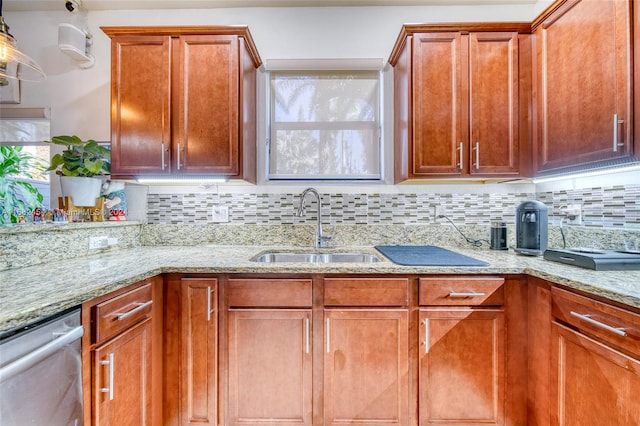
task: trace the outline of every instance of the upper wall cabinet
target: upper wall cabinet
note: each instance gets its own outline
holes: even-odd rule
[[[147,176],[214,175],[256,182],[256,68],[262,64],[247,27],[102,27],[103,31],[111,38],[111,125],[112,175],[121,178]]]
[[[634,155],[633,118],[633,58],[632,1],[626,0],[593,1],[585,0],[565,0],[555,2],[533,25],[536,42],[536,51],[537,123],[535,168],[537,172],[549,172],[566,170],[573,166],[584,168],[607,161],[623,161]]]
[[[529,173],[530,142],[531,63],[530,24],[466,24],[462,26],[422,25],[404,25],[388,62],[394,67],[395,155],[395,183],[410,179],[442,177],[517,177]]]

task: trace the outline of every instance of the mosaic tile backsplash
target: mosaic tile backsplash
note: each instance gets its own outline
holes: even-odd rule
[[[434,205],[442,206],[444,213],[456,223],[471,225],[488,225],[493,220],[502,220],[513,223],[516,207],[520,202],[535,198],[535,194],[361,194],[321,193],[322,201],[323,222],[335,225],[402,225],[434,223]],[[316,202],[309,197],[305,204],[307,213],[301,217],[297,217],[295,213],[300,201],[300,194],[149,194],[148,199],[148,224],[203,224],[212,223],[212,210],[215,205],[226,205],[229,209],[229,223],[249,225],[291,225],[314,224],[316,220]]]
[[[574,204],[582,205],[583,225],[591,227],[623,227],[640,228],[640,184],[578,190],[534,193],[488,194],[361,194],[321,193],[324,222],[335,225],[402,225],[434,223],[434,205],[441,205],[444,212],[454,223],[462,225],[489,225],[494,220],[501,220],[513,225],[516,206],[526,200],[537,199],[549,207],[550,223],[559,223],[563,210]],[[299,194],[149,194],[148,199],[148,224],[203,224],[212,223],[211,210],[217,204],[229,206],[229,224],[262,225],[290,225],[313,224],[315,220],[315,202],[309,198],[306,202],[308,213],[301,217],[294,215],[300,201]]]

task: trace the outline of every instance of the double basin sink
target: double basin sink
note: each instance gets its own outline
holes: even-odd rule
[[[262,253],[251,260],[263,263],[310,263],[314,264],[335,263],[374,263],[382,260],[379,256],[370,253],[352,252],[345,253],[341,252],[323,252],[292,251],[288,252],[268,252]]]

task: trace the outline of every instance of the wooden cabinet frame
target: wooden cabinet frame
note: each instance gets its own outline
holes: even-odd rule
[[[262,63],[248,28],[243,26],[189,26],[185,27],[104,27],[100,28],[112,39],[111,129],[112,175],[119,178],[153,177],[193,175],[211,175],[242,179],[256,183],[256,70]]]
[[[528,176],[530,172],[531,140],[530,106],[531,102],[531,56],[530,25],[526,23],[499,24],[404,25],[388,61],[394,68],[394,166],[396,183],[409,179],[481,176],[485,177]],[[483,78],[494,84],[506,98],[506,102],[496,103],[477,82]],[[433,45],[433,58],[421,58],[422,44]],[[498,128],[499,142],[489,139],[494,130]],[[446,78],[429,79],[424,74],[429,72]],[[501,73],[499,82],[491,68],[498,67]],[[501,49],[502,61],[495,61],[497,48]],[[426,80],[434,83],[422,85]]]
[[[327,334],[338,332],[336,320],[346,323],[351,319],[368,324],[380,320],[389,327],[392,323],[398,325],[398,347],[399,371],[405,371],[398,379],[398,413],[394,416],[388,415],[390,403],[381,404],[386,418],[376,419],[376,423],[401,426],[418,424],[419,387],[418,382],[422,330],[419,325],[418,276],[393,276],[270,274],[226,274],[192,277],[176,274],[167,274],[165,280],[165,426],[182,426],[179,420],[185,408],[177,401],[184,400],[184,395],[176,396],[175,389],[184,388],[178,366],[185,362],[178,359],[184,356],[184,349],[180,349],[185,331],[180,295],[184,293],[186,284],[218,282],[218,326],[221,331],[218,344],[217,424],[265,424],[266,419],[238,418],[232,399],[239,396],[238,383],[231,383],[230,370],[238,365],[237,339],[247,339],[250,334],[232,332],[239,317],[251,320],[288,318],[285,323],[302,331],[305,319],[309,319],[310,335],[310,354],[303,356],[309,362],[305,369],[310,388],[311,410],[309,418],[281,419],[274,423],[294,425],[308,424],[319,425],[329,424],[337,412],[331,409],[332,380],[331,365],[345,361],[345,348],[341,348],[339,353],[327,352],[327,343]],[[504,401],[505,425],[521,425],[526,413],[526,320],[521,314],[526,311],[526,278],[522,276],[506,276],[504,282],[504,292],[495,293],[485,301],[499,300],[505,307],[500,320],[504,324],[503,343],[510,351],[509,356],[500,361],[507,373],[503,377],[503,387],[500,394]],[[478,282],[488,287],[499,278],[468,276],[474,284]],[[281,331],[273,323],[266,322],[263,327],[278,336]],[[356,350],[352,356],[376,353]],[[269,289],[276,289],[279,296],[270,294]],[[461,276],[449,275],[442,278],[455,279]],[[492,306],[482,307],[477,310],[491,310]],[[347,328],[342,330],[343,336],[349,333]],[[431,275],[427,279],[437,279],[437,275]],[[327,318],[332,322],[327,329]],[[346,419],[336,419],[339,424]]]

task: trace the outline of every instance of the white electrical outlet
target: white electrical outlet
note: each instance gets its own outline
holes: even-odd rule
[[[228,206],[222,205],[214,205],[212,208],[212,222],[219,223],[224,223],[229,222],[229,215]]]
[[[568,218],[567,219],[566,223],[573,225],[582,225],[582,206],[578,204],[573,205],[568,205],[564,215]]]
[[[107,247],[109,244],[109,238],[106,236],[100,236],[98,237],[90,237],[89,240],[89,249],[98,249]]]

